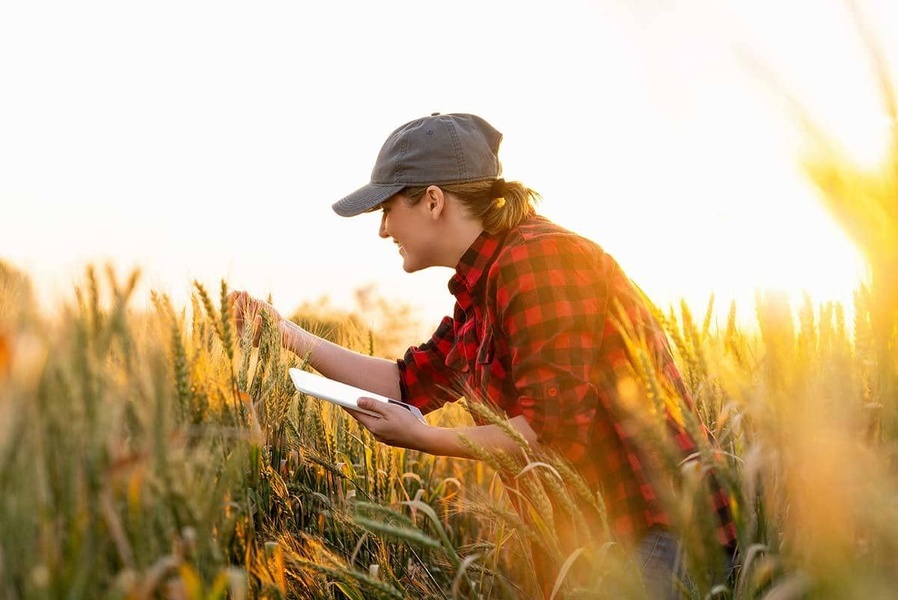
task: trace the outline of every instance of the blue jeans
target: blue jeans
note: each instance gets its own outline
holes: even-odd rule
[[[676,600],[681,598],[682,591],[696,593],[695,585],[687,572],[680,543],[673,531],[657,527],[651,529],[638,544],[636,556],[649,597],[653,600]],[[734,565],[732,557],[725,573],[711,573],[712,583],[725,583],[733,576]]]
[[[686,583],[686,572],[679,541],[671,531],[661,528],[653,528],[642,538],[637,547],[636,557],[649,597],[653,600],[676,600],[681,597],[679,591],[680,586]]]

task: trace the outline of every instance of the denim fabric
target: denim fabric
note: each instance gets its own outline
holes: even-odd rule
[[[637,559],[649,597],[653,600],[677,600],[680,596],[679,589],[685,582],[686,576],[679,542],[673,533],[663,528],[652,528],[642,539],[637,547]]]
[[[642,539],[637,547],[637,559],[648,595],[653,600],[676,600],[682,598],[684,591],[688,596],[697,594],[696,586],[686,569],[681,546],[675,534],[667,529],[657,527],[651,529]],[[731,585],[735,577],[735,556],[730,556],[724,572],[708,572],[712,585],[723,584]]]

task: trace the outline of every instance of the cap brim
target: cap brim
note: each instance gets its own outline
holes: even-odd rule
[[[333,210],[339,215],[345,217],[355,216],[371,210],[392,196],[403,190],[407,186],[403,185],[388,185],[368,184],[348,195],[332,205]]]

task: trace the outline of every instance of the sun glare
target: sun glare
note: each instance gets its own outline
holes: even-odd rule
[[[839,140],[844,147],[847,154],[861,168],[867,170],[874,170],[882,168],[884,161],[888,159],[891,146],[896,134],[896,125],[892,119],[883,113],[870,113],[863,111],[853,111],[843,117],[844,123],[835,124],[839,133]]]
[[[222,277],[263,294],[271,291],[285,307],[326,294],[338,301],[375,280],[398,296],[421,299],[422,313],[445,314],[444,274],[407,278],[375,237],[376,229],[333,217],[328,203],[363,181],[385,133],[404,118],[430,110],[485,112],[506,135],[503,150],[507,174],[539,190],[547,199],[539,211],[605,246],[639,284],[664,304],[687,299],[702,306],[713,292],[721,306],[729,297],[750,306],[758,289],[782,290],[794,298],[848,301],[865,274],[863,260],[818,202],[798,167],[790,136],[774,129],[778,117],[762,108],[764,94],[748,87],[728,54],[737,31],[709,6],[665,12],[611,8],[596,21],[592,6],[576,19],[560,10],[547,11],[573,29],[545,49],[494,47],[508,81],[529,78],[529,92],[514,102],[495,92],[495,73],[473,73],[468,85],[427,89],[425,94],[344,104],[375,71],[353,54],[303,72],[318,38],[298,36],[288,24],[307,16],[299,7],[279,21],[220,12],[221,20],[250,18],[247,35],[267,34],[241,47],[210,29],[208,43],[197,45],[192,28],[174,27],[167,47],[152,56],[144,54],[155,29],[135,26],[132,36],[113,35],[115,28],[76,12],[77,26],[51,31],[8,28],[0,38],[32,62],[8,63],[9,86],[29,92],[0,99],[0,128],[8,133],[0,151],[10,174],[0,192],[11,225],[0,243],[0,256],[26,269],[43,292],[58,287],[67,298],[86,261],[106,255],[142,267],[148,286],[178,295],[195,277],[213,284]],[[794,23],[803,23],[801,10],[770,1],[740,5],[734,18],[745,22],[751,48],[763,48],[803,98],[815,100],[822,122],[862,166],[874,167],[886,154],[896,125],[875,111],[875,93],[861,78],[834,85],[855,70],[861,59],[836,49],[846,38],[843,12],[828,11],[821,25],[802,29],[805,43],[796,47]],[[264,214],[295,217],[303,224],[301,245],[289,235],[271,236],[239,216],[248,205]],[[141,58],[125,86],[109,83],[115,56]],[[516,5],[509,18],[548,30],[544,15]],[[30,98],[66,99],[66,111],[45,110]],[[325,247],[329,249],[304,262],[301,249]],[[114,56],[97,50],[107,43],[122,46]],[[350,139],[333,135],[333,122],[352,134]],[[309,81],[329,93],[307,94]],[[201,23],[205,13],[199,9],[187,16]],[[705,11],[706,20],[693,19],[690,10]],[[41,19],[23,8],[27,24]],[[181,95],[181,82],[194,83]],[[194,78],[198,63],[205,78]],[[541,59],[554,68],[539,69]]]

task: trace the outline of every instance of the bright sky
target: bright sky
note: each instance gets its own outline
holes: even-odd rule
[[[152,288],[183,302],[196,278],[217,292],[220,279],[261,296],[270,294],[282,311],[327,294],[336,305],[350,305],[353,290],[375,282],[381,294],[419,306],[422,320],[436,319],[451,308],[445,268],[406,275],[393,245],[377,238],[377,215],[340,219],[329,205],[367,181],[381,143],[396,126],[432,112],[474,112],[490,120],[505,136],[501,154],[507,179],[521,180],[544,194],[543,214],[601,243],[648,293],[664,304],[684,297],[702,307],[713,290],[721,301],[750,299],[756,287],[810,292],[815,298],[846,300],[862,275],[862,260],[818,204],[794,164],[798,138],[773,95],[743,66],[735,51],[750,54],[771,66],[860,160],[874,162],[889,131],[859,43],[842,0],[699,0],[485,1],[200,2],[188,1],[10,2],[0,4],[0,257],[30,274],[47,306],[71,295],[87,264],[114,261],[121,273],[140,266],[144,275],[143,293]],[[880,0],[861,3],[886,43],[898,39],[898,3]]]

